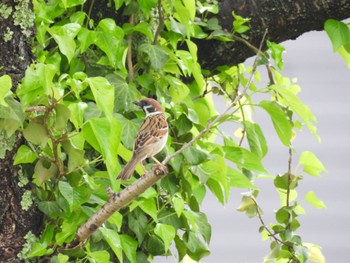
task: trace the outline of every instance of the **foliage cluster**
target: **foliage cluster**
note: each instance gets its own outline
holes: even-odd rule
[[[304,174],[319,176],[325,169],[312,152],[302,152],[297,166],[304,170],[293,170],[289,160],[288,170],[276,176],[270,174],[261,162],[268,151],[268,144],[260,125],[254,121],[254,111],[264,111],[269,115],[278,137],[291,157],[296,150],[291,146],[296,133],[305,125],[318,139],[314,124],[316,120],[308,107],[301,102],[297,95],[301,88],[281,74],[283,47],[268,41],[269,50],[263,53],[256,48],[259,60],[251,67],[222,65],[214,73],[202,69],[197,57],[196,39],[208,40],[214,38],[224,41],[245,41],[244,34],[249,28],[249,20],[233,14],[235,32],[227,33],[222,31],[215,17],[209,19],[208,14],[217,14],[218,6],[210,1],[178,0],[173,1],[117,0],[107,2],[105,9],[110,9],[114,17],[91,16],[97,2],[81,0],[33,0],[37,32],[33,46],[37,59],[27,70],[20,86],[12,94],[10,76],[0,77],[0,128],[8,138],[21,131],[27,142],[19,148],[13,163],[21,166],[22,173],[29,178],[32,188],[32,199],[45,216],[45,226],[40,237],[20,255],[23,260],[50,256],[52,262],[84,261],[97,262],[147,262],[159,255],[173,255],[178,260],[199,260],[209,254],[211,227],[200,207],[207,191],[211,191],[222,205],[227,202],[232,188],[250,189],[243,196],[239,211],[246,212],[249,217],[258,217],[262,223],[260,230],[264,238],[271,240],[271,251],[264,262],[324,262],[321,250],[314,244],[304,243],[296,232],[300,225],[297,217],[304,212],[297,199],[296,189]],[[245,96],[211,131],[187,150],[169,161],[170,174],[110,218],[81,249],[68,250],[60,249],[63,245],[72,241],[78,227],[108,200],[105,187],[110,186],[116,192],[134,181],[122,182],[115,179],[122,167],[131,158],[132,144],[143,116],[132,102],[145,96],[157,98],[165,109],[170,128],[170,135],[167,145],[168,152],[173,153],[206,127],[217,116],[211,96],[222,96],[228,105],[242,92]],[[281,200],[281,207],[276,213],[276,222],[266,225],[263,221],[262,212],[257,202],[259,190],[254,181],[272,179]],[[219,125],[225,122],[234,123],[239,131],[236,136],[223,134]],[[311,190],[305,198],[318,209],[324,205]],[[260,70],[266,68],[269,79],[268,85],[260,85]],[[138,166],[136,173],[141,176],[143,170]],[[217,136],[222,138],[223,144],[216,143]],[[275,62],[276,68],[270,65],[271,60]]]

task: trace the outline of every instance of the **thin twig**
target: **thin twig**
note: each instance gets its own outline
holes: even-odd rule
[[[260,222],[261,222],[261,224],[268,233],[270,237],[271,237],[277,242],[282,244],[286,244],[283,241],[276,237],[276,233],[273,233],[268,227],[265,223],[260,212],[258,203],[257,203],[256,199],[252,196],[251,198],[254,203],[255,203],[256,209],[257,214]]]
[[[30,106],[32,107],[27,107],[25,110],[25,112],[44,112],[48,109],[47,108],[46,106]]]
[[[159,20],[157,30],[156,30],[153,42],[154,45],[156,45],[158,41],[158,36],[159,38],[160,33],[164,26],[164,18],[162,8],[162,1],[160,0],[158,0],[158,12]]]
[[[131,32],[128,36],[127,40],[128,46],[127,59],[128,75],[128,79],[130,83],[133,82],[134,78],[134,68],[132,60],[132,34]],[[131,25],[134,25],[134,14],[131,14],[130,17],[129,21]]]
[[[290,205],[290,186],[292,179],[292,174],[291,170],[292,164],[292,148],[290,145],[289,149],[288,166],[287,177],[288,175],[288,183],[286,195],[286,206],[289,207]]]

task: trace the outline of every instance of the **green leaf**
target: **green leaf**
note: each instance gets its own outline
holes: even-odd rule
[[[127,47],[122,45],[124,37],[124,33],[122,29],[118,27],[113,19],[109,18],[105,18],[100,21],[96,29],[97,30],[96,35],[96,39],[95,43],[107,56],[111,66],[114,67],[118,66],[121,69],[125,69],[125,51]]]
[[[55,218],[59,215],[60,211],[60,208],[57,202],[55,201],[41,201],[43,202],[39,202],[38,206],[40,210],[41,211],[46,215],[51,218]]]
[[[350,43],[350,31],[347,25],[343,22],[332,19],[328,19],[325,23],[324,27],[332,43],[334,51],[338,51],[340,47],[346,45]]]
[[[34,168],[34,173],[38,179],[39,185],[41,185],[48,180],[54,176],[57,175],[57,167],[54,163],[50,163],[46,161],[40,159],[36,164]]]
[[[228,167],[228,170],[227,175],[230,181],[230,185],[233,187],[240,188],[244,188],[253,189],[257,190],[258,188],[254,185],[252,183],[245,175],[234,169],[230,167]]]
[[[299,159],[299,164],[304,166],[303,171],[311,175],[316,176],[320,176],[320,172],[327,172],[327,171],[323,165],[319,160],[313,153],[309,151],[306,151],[302,153]]]
[[[122,115],[120,114],[116,114],[116,117],[120,120],[122,127],[121,140],[124,146],[129,149],[133,149],[133,144],[141,124],[142,120],[140,119],[135,119],[131,120],[127,119]]]
[[[15,157],[14,162],[15,165],[23,163],[33,163],[36,159],[36,155],[29,147],[25,145],[21,145],[19,149],[18,149]]]
[[[133,24],[126,23],[123,25],[123,29],[126,35],[134,32],[139,32],[145,35],[149,40],[153,40],[153,33],[150,24],[145,22],[141,22],[136,25],[131,25]]]
[[[249,122],[250,121],[245,121],[243,122],[247,135],[248,143],[251,151],[257,155],[261,158],[263,158],[266,154],[268,149],[267,146],[265,138],[258,124]]]
[[[136,252],[138,244],[138,242],[128,235],[120,235],[121,244],[124,252],[126,256],[131,263],[136,263]]]
[[[259,106],[265,110],[270,116],[273,123],[273,125],[278,136],[281,141],[285,146],[289,147],[290,142],[292,137],[292,128],[293,128],[291,123],[288,119],[285,112],[280,108],[282,107],[276,103],[278,102],[272,102],[264,100],[259,103]]]
[[[184,237],[184,242],[188,249],[189,249],[188,253],[191,258],[198,261],[202,258],[209,255],[210,253],[210,251],[208,245],[201,240],[196,233],[195,233],[191,231]]]
[[[181,114],[175,121],[174,123],[176,128],[178,129],[178,134],[176,135],[180,136],[184,135],[192,129],[192,123],[187,117],[185,114]]]
[[[103,226],[100,230],[104,238],[112,249],[114,253],[117,257],[120,262],[123,262],[123,255],[122,251],[121,240],[119,234],[114,230],[108,229],[104,227]]]
[[[160,70],[168,59],[168,53],[161,47],[157,45],[147,44],[143,44],[139,46],[140,51],[141,51],[147,54],[150,60],[152,66],[156,71]]]
[[[241,169],[246,169],[250,171],[265,175],[268,174],[261,162],[261,159],[255,154],[243,148],[239,147],[236,147],[226,146],[223,148],[225,153],[225,158],[237,164],[238,168]]]
[[[110,74],[106,76],[106,77],[110,83],[114,86],[115,92],[115,102],[114,100],[115,107],[115,111],[119,113],[123,113],[131,111],[137,110],[139,109],[135,104],[134,106],[133,102],[138,100],[142,97],[141,93],[137,90],[135,86],[127,83],[124,78],[116,74]]]
[[[107,166],[108,173],[113,183],[115,178],[120,167],[118,162],[116,162],[117,158],[118,148],[120,141],[121,130],[122,128],[120,122],[115,118],[108,119],[106,118],[98,118],[100,119],[90,118],[83,126],[83,133],[84,137],[91,146],[96,150],[101,153]]]
[[[83,166],[85,162],[84,153],[85,153],[84,150],[82,150],[76,147],[73,142],[69,139],[62,141],[62,146],[68,155],[68,173],[73,172],[77,167],[82,166]]]
[[[10,76],[8,75],[4,75],[0,77],[0,105],[7,106],[9,106],[8,105],[5,100],[5,97],[9,95],[12,85],[12,80]]]
[[[141,209],[137,208],[136,207],[133,211],[128,214],[128,223],[129,227],[135,234],[140,245],[142,243],[146,234],[148,230],[147,228],[148,224],[148,220],[145,214]]]
[[[171,244],[175,237],[175,235],[176,233],[174,228],[170,225],[169,225],[158,223],[155,228],[154,230],[155,234],[161,238],[164,243],[165,252],[166,250],[167,252]]]
[[[71,61],[75,53],[76,45],[74,38],[75,38],[79,31],[80,31],[81,27],[78,23],[70,23],[62,26],[54,26],[48,29],[47,31],[49,32],[56,42],[62,54],[64,54],[67,58],[69,62]]]
[[[105,113],[106,117],[111,117],[113,113],[115,92],[113,87],[106,78],[100,77],[94,77],[90,78],[87,78],[87,82],[88,82],[94,96],[97,106]]]
[[[183,152],[183,154],[187,162],[192,165],[197,165],[208,160],[209,158],[209,153],[203,149],[198,145],[196,145],[190,147]]]
[[[110,262],[110,255],[107,250],[103,250],[101,251],[87,252],[87,255],[92,258],[94,262]]]
[[[28,256],[29,258],[34,257],[38,257],[51,254],[52,252],[53,254],[53,250],[51,249],[48,250],[46,245],[42,244],[38,242],[35,242],[32,246],[31,250]]]
[[[279,85],[272,85],[268,87],[273,90],[279,95],[280,95],[283,104],[290,107],[292,111],[296,113],[299,116],[310,131],[316,138],[316,139],[320,140],[320,139],[317,133],[317,130],[313,123],[317,122],[315,117],[312,113],[309,107],[302,103],[300,99],[293,92],[291,88],[289,89],[283,87]]]
[[[174,196],[172,200],[173,205],[176,213],[179,218],[181,216],[183,212],[185,207],[184,202],[184,201],[181,197],[177,196]]]
[[[306,194],[305,199],[306,201],[310,203],[310,204],[316,208],[320,209],[325,208],[326,208],[326,206],[323,201],[322,201],[316,197],[315,193],[312,191],[310,191]]]
[[[267,40],[267,45],[271,52],[272,57],[275,63],[280,70],[283,70],[283,66],[284,66],[282,55],[285,50],[285,49],[283,46]]]
[[[250,28],[250,27],[246,25],[250,20],[250,18],[244,18],[240,16],[235,14],[235,12],[232,12],[232,15],[234,19],[233,24],[234,33],[235,32],[241,34],[249,30]]]
[[[79,102],[75,103],[70,103],[68,107],[71,113],[70,116],[70,120],[74,125],[76,129],[80,129],[84,121],[84,113],[88,106],[86,103],[82,102]]]
[[[67,123],[71,115],[71,113],[68,107],[63,104],[59,104],[55,107],[56,119],[56,120],[54,124],[54,128],[57,130],[61,131],[67,128]]]
[[[36,145],[38,145],[45,146],[47,142],[48,138],[48,135],[46,130],[44,126],[39,124],[32,121],[28,125],[23,131],[23,134],[26,140]]]
[[[152,198],[148,199],[142,199],[139,204],[139,207],[147,214],[151,216],[153,220],[157,222],[158,221],[157,214],[157,208],[155,202],[156,201]]]
[[[60,181],[58,185],[59,190],[63,197],[65,198],[69,205],[71,211],[72,211],[77,207],[89,200],[91,194],[87,187],[83,186],[79,187],[72,187],[69,183],[62,181]]]
[[[49,64],[38,63],[36,64],[31,64],[29,68],[26,69],[25,76],[22,81],[22,85],[16,90],[16,92],[21,101],[23,109],[29,105],[34,104],[41,98],[45,95],[51,94],[53,83],[53,78],[57,72],[57,69],[55,65]]]
[[[306,246],[308,249],[309,255],[308,259],[310,262],[319,263],[326,263],[326,260],[324,256],[320,247],[314,244],[310,243],[303,243],[303,246]]]

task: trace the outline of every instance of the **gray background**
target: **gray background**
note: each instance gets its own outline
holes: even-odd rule
[[[350,253],[349,237],[350,233],[350,209],[349,205],[350,195],[350,178],[349,174],[350,156],[350,142],[349,138],[350,118],[349,106],[350,84],[350,71],[341,57],[333,52],[331,44],[325,32],[312,32],[303,35],[296,40],[283,43],[287,51],[284,55],[285,67],[283,75],[292,78],[297,77],[302,90],[300,97],[303,102],[310,107],[317,120],[318,133],[322,139],[320,144],[306,128],[299,132],[293,144],[297,152],[293,159],[293,169],[297,165],[299,154],[304,151],[310,150],[322,161],[328,171],[318,178],[304,174],[304,179],[300,183],[298,189],[298,202],[306,209],[306,214],[299,217],[301,228],[296,232],[301,235],[303,241],[317,244],[321,246],[327,262],[349,263]],[[249,263],[262,262],[264,257],[269,253],[270,240],[261,241],[261,236],[258,230],[261,224],[257,218],[250,219],[236,210],[241,198],[241,193],[246,190],[233,188],[229,203],[223,207],[209,191],[201,208],[207,215],[212,226],[211,255],[201,261],[206,262],[228,262]],[[267,113],[257,112],[255,119],[262,127],[270,150],[264,160],[264,165],[272,175],[287,172],[288,151],[279,141]],[[262,190],[257,200],[264,211],[265,224],[274,223],[274,210],[279,208],[279,197],[274,187],[272,179],[259,179],[256,183]],[[327,209],[317,209],[308,204],[304,199],[305,194],[312,189],[316,194],[327,205]],[[174,257],[163,258],[157,257],[154,262],[172,262],[176,261]],[[223,129],[228,134],[232,135],[236,127],[225,125]],[[226,106],[216,98],[218,112],[222,112]],[[251,59],[246,62],[247,66],[253,64]]]

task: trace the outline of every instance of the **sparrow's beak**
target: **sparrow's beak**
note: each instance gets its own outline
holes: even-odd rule
[[[141,107],[141,102],[139,101],[135,101],[132,103],[138,106]]]

